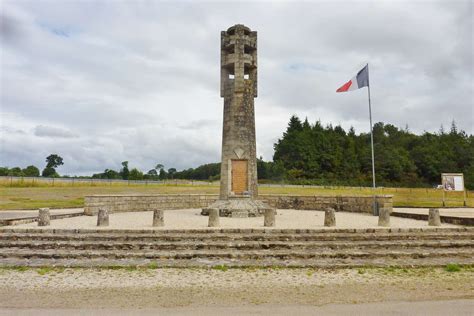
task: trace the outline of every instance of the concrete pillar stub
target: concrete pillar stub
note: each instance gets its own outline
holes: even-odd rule
[[[324,226],[328,227],[332,227],[336,226],[336,221],[335,210],[332,208],[326,208],[325,211]]]
[[[49,208],[40,208],[39,211],[38,222],[38,226],[49,226],[50,224],[50,212]]]
[[[388,208],[380,208],[379,211],[378,226],[385,227],[389,227],[390,225],[390,209]]]
[[[164,226],[164,211],[162,210],[154,210],[153,215],[153,227],[160,227]]]
[[[109,226],[109,217],[108,210],[103,208],[100,208],[98,212],[97,222],[97,226]]]
[[[209,216],[208,227],[218,227],[220,226],[219,215],[219,210],[217,209],[209,209],[208,212],[209,212]]]
[[[441,223],[439,209],[434,208],[430,208],[429,210],[428,221],[428,225],[431,226],[441,226]]]
[[[275,220],[276,210],[274,209],[266,209],[264,213],[264,226],[267,227],[274,227],[275,225]]]

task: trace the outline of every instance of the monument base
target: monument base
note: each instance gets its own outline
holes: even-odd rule
[[[208,215],[210,209],[219,209],[219,217],[226,217],[241,218],[263,216],[265,212],[265,210],[270,209],[274,210],[275,209],[267,204],[263,201],[259,200],[254,200],[249,197],[229,197],[229,200],[218,200],[207,207],[202,209],[201,215]]]

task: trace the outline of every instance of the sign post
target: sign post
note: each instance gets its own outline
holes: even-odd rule
[[[441,177],[443,190],[443,207],[447,206],[446,205],[446,196],[447,192],[452,191],[464,192],[463,193],[463,206],[466,206],[467,201],[466,192],[464,185],[464,181],[463,174],[461,173],[442,173]]]

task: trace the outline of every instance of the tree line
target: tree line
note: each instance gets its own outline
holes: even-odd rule
[[[286,130],[274,145],[273,161],[264,161],[261,157],[257,159],[257,174],[260,182],[282,182],[300,184],[371,186],[372,180],[370,133],[356,134],[352,127],[347,132],[340,126],[322,125],[320,121],[310,124],[307,119],[303,121],[294,115],[290,119]],[[376,178],[377,186],[427,187],[439,184],[441,173],[464,173],[466,188],[474,189],[474,136],[458,129],[455,123],[452,123],[449,131],[445,131],[443,127],[436,133],[425,132],[418,136],[407,129],[401,129],[393,125],[380,122],[373,126]],[[129,161],[123,161],[119,170],[107,169],[100,173],[93,174],[91,178],[106,179],[145,180],[183,179],[196,180],[218,180],[220,176],[220,163],[211,163],[179,171],[175,168],[165,169],[164,165],[159,163],[145,173],[135,168],[129,168]],[[32,165],[23,169],[19,167],[0,167],[0,176],[39,176],[40,172],[38,168]],[[63,159],[58,154],[51,154],[46,159],[46,166],[40,174],[45,177],[60,177],[55,168],[63,164]]]
[[[30,165],[25,168],[15,167],[11,168],[5,167],[0,167],[0,176],[7,176],[28,177],[40,177],[40,172],[39,168],[33,165]],[[57,167],[64,164],[63,158],[56,154],[50,154],[46,159],[46,165],[42,172],[41,171],[41,176],[46,177],[60,177],[56,170]]]
[[[370,186],[372,181],[370,135],[369,133],[356,134],[352,127],[346,132],[341,126],[323,125],[318,121],[311,125],[306,118],[303,122],[296,116],[292,116],[284,134],[274,145],[273,162],[266,164],[263,176],[269,178],[280,176],[288,182],[341,185]],[[441,173],[464,173],[466,188],[474,189],[474,136],[458,129],[454,120],[449,131],[445,131],[443,127],[436,133],[425,132],[418,136],[407,129],[400,129],[390,124],[376,123],[373,127],[376,181],[378,186],[432,186],[441,182]],[[279,171],[275,175],[275,169]]]

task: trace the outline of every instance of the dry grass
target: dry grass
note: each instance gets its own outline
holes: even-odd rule
[[[219,190],[218,184],[203,185],[167,184],[142,184],[92,183],[74,183],[56,183],[54,187],[43,183],[36,186],[19,185],[10,187],[8,183],[0,183],[0,210],[23,209],[36,209],[40,207],[63,208],[82,207],[84,202],[84,196],[98,194],[162,194],[177,193],[200,194],[217,194]],[[367,188],[335,187],[274,186],[272,187],[259,187],[259,193],[265,194],[310,195],[360,195],[389,194],[394,196],[394,206],[403,207],[440,207],[442,203],[442,191],[433,189],[387,188],[381,188],[374,190]],[[447,207],[463,207],[463,192],[449,192],[447,196]],[[468,192],[467,206],[474,207],[474,192]]]

